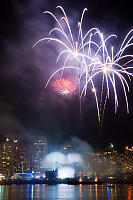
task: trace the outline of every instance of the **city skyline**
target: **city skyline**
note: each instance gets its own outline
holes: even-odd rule
[[[81,13],[84,8],[89,8],[84,17],[83,29],[85,33],[87,29],[96,26],[106,35],[113,33],[118,35],[118,41],[112,43],[115,47],[119,45],[127,33],[132,27],[132,21],[133,17],[131,12],[130,3],[123,5],[115,2],[115,7],[113,2],[79,1],[77,5],[75,0],[70,2],[66,1],[57,1],[53,3],[52,1],[26,2],[15,1],[14,3],[10,1],[2,4],[0,16],[1,22],[1,28],[0,37],[1,42],[0,67],[1,71],[0,76],[0,118],[1,122],[0,127],[0,136],[8,135],[11,136],[24,135],[27,145],[33,135],[43,135],[47,137],[52,146],[57,146],[74,137],[80,138],[95,148],[99,145],[102,150],[108,142],[112,142],[121,148],[127,145],[132,145],[133,137],[132,131],[133,129],[133,111],[132,82],[130,85],[130,91],[128,95],[129,105],[129,115],[126,114],[126,108],[123,95],[119,88],[120,103],[117,114],[114,114],[114,106],[112,98],[108,103],[105,112],[102,128],[99,129],[99,125],[97,121],[97,114],[95,102],[92,92],[89,92],[82,102],[82,111],[80,114],[80,102],[77,92],[69,96],[60,96],[56,94],[51,85],[45,89],[45,85],[49,76],[59,67],[55,62],[58,53],[54,45],[49,46],[43,42],[39,47],[32,48],[35,42],[48,34],[49,30],[55,25],[51,18],[43,14],[44,11],[49,10],[56,14],[56,5],[63,5],[73,28],[76,21],[80,19]]]
[[[111,143],[107,145],[104,151],[100,152],[96,151],[92,151],[92,149],[85,149],[82,152],[77,150],[74,145],[67,143],[63,144],[55,151],[50,151],[49,153],[48,146],[48,140],[44,137],[36,137],[31,138],[32,144],[30,148],[24,145],[24,141],[21,136],[21,138],[7,138],[6,136],[4,141],[0,143],[0,172],[1,176],[3,175],[8,178],[14,177],[14,179],[18,179],[22,176],[24,179],[29,177],[30,175],[33,179],[32,175],[38,179],[39,176],[45,178],[45,174],[49,175],[55,171],[53,170],[59,170],[59,174],[61,174],[64,176],[68,173],[61,171],[67,169],[71,169],[75,171],[74,177],[80,177],[85,178],[86,176],[91,179],[93,177],[99,177],[102,179],[108,179],[108,180],[112,179],[119,178],[124,180],[132,178],[133,166],[133,146],[125,146],[121,152],[118,152],[115,146]],[[85,148],[83,142],[81,148]]]

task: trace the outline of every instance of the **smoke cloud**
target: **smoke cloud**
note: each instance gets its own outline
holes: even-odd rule
[[[66,155],[62,153],[58,152],[55,152],[51,153],[47,155],[42,163],[42,166],[47,166],[45,167],[54,169],[58,168],[61,165],[68,165],[73,164],[77,162],[78,163],[82,163],[82,159],[81,155],[77,153],[73,153]]]

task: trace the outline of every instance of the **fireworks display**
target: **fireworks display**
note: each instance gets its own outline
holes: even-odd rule
[[[131,64],[133,60],[133,54],[126,54],[127,50],[133,46],[133,29],[129,31],[118,50],[115,50],[111,44],[111,40],[117,38],[117,36],[113,34],[106,37],[101,33],[99,29],[95,28],[89,29],[84,35],[83,33],[82,26],[84,14],[87,9],[85,8],[82,13],[80,21],[78,23],[77,37],[74,37],[69,23],[68,18],[64,10],[60,5],[56,7],[61,10],[63,15],[59,20],[54,14],[48,11],[44,12],[52,16],[56,22],[57,26],[49,32],[49,37],[43,38],[36,42],[34,45],[35,46],[40,42],[45,40],[49,42],[54,42],[61,46],[61,50],[57,58],[56,62],[58,63],[61,58],[64,60],[62,67],[55,71],[47,81],[46,86],[47,87],[52,78],[58,73],[61,73],[61,76],[63,76],[65,70],[69,68],[70,74],[75,70],[76,71],[75,80],[76,84],[79,85],[79,94],[80,98],[86,95],[88,86],[90,84],[95,97],[96,104],[98,116],[98,121],[102,124],[103,117],[106,106],[107,101],[113,93],[115,109],[115,114],[119,105],[118,93],[116,85],[120,83],[122,87],[123,93],[125,97],[125,101],[127,110],[127,114],[129,111],[127,93],[129,90],[129,83],[133,74],[131,71],[133,68]],[[63,95],[74,91],[76,87],[73,83],[68,80],[62,78],[53,82],[54,89],[59,93]],[[97,80],[101,80],[101,84],[98,83]],[[97,94],[100,94],[100,98],[99,98]]]
[[[70,80],[63,78],[61,78],[57,80],[52,83],[53,86],[56,92],[61,95],[66,95],[71,93],[76,89],[76,85],[72,82]]]

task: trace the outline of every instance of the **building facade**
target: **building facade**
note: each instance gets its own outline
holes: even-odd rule
[[[44,173],[46,167],[44,163],[43,162],[44,159],[47,154],[48,150],[48,142],[46,138],[44,137],[34,137],[33,142],[33,149],[32,164],[32,171],[37,174],[37,173],[41,174],[39,173]]]
[[[30,161],[27,155],[26,154],[25,149],[23,143],[20,139],[6,138],[5,139],[0,145],[0,173],[6,176],[10,176],[14,174],[15,173],[21,173],[28,172],[30,169]]]

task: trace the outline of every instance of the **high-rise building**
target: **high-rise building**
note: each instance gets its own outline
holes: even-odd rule
[[[126,146],[125,149],[124,153],[121,155],[121,157],[123,164],[123,172],[126,173],[133,173],[133,146],[129,147],[131,146]]]
[[[7,176],[11,175],[13,172],[13,156],[12,149],[12,145],[9,139],[10,138],[6,138],[6,139],[0,146],[0,173]]]
[[[32,170],[36,173],[44,173],[46,165],[45,167],[45,164],[43,162],[44,159],[47,154],[48,150],[48,142],[46,138],[42,137],[36,137],[34,138],[33,149],[33,153],[32,166]]]
[[[21,173],[26,172],[28,172],[30,168],[30,163],[28,158],[25,153],[23,143],[20,139],[6,138],[5,141],[2,142],[0,146],[0,173],[6,176],[10,176],[14,173],[21,172]]]

